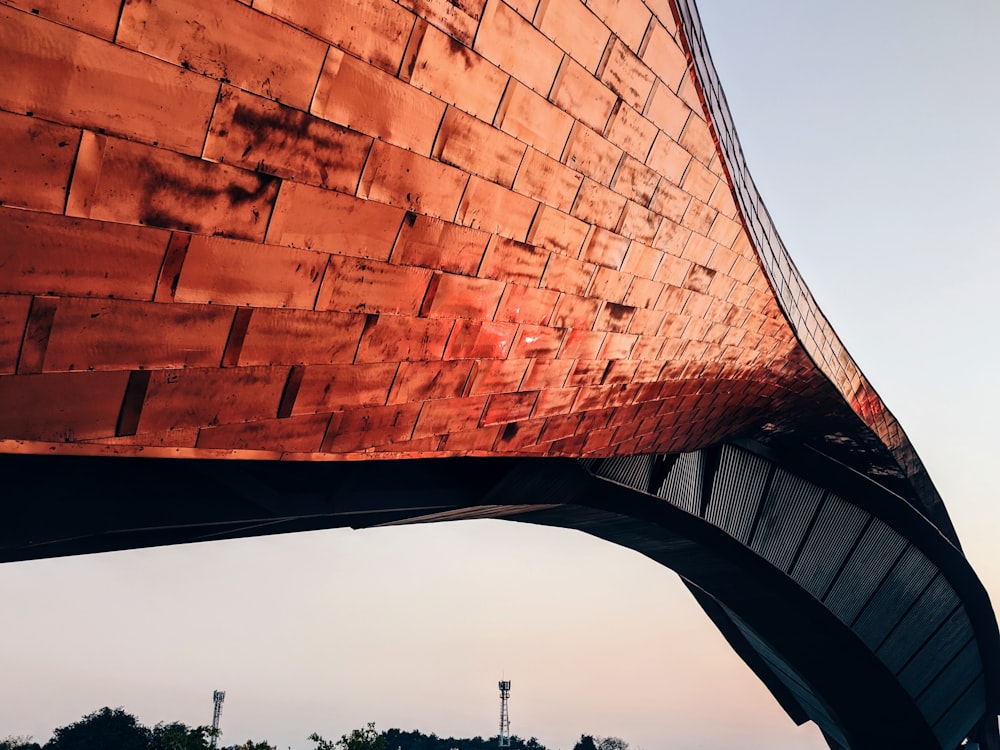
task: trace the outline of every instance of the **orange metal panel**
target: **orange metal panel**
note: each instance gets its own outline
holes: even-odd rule
[[[404,70],[411,84],[486,122],[492,122],[510,77],[508,74],[469,48],[475,32],[474,25],[468,38],[458,37],[459,41],[429,25],[418,40],[411,42],[414,56],[407,64],[412,65],[412,70]],[[469,85],[469,81],[475,81],[475,85]]]
[[[620,39],[616,39],[610,47],[603,61],[599,75],[602,82],[634,108],[641,111],[645,106],[656,76]]]
[[[707,203],[719,183],[719,178],[700,162],[693,160],[688,166],[679,185],[685,191],[702,202]]]
[[[672,93],[677,91],[687,69],[687,59],[679,43],[673,38],[672,33],[659,23],[653,22],[650,27],[640,51],[640,57],[667,86]],[[661,14],[659,21],[666,21]],[[672,17],[670,21],[672,26]]]
[[[644,207],[649,205],[661,178],[656,172],[627,154],[622,160],[611,183],[612,189]]]
[[[634,279],[624,299],[625,304],[643,308],[653,308],[657,300],[663,289],[663,284],[654,281],[642,279]]]
[[[678,138],[687,122],[688,118],[692,116],[690,108],[664,84],[658,80],[654,87],[643,114],[669,136],[674,139]]]
[[[354,407],[381,406],[385,404],[398,367],[396,363],[375,362],[377,363],[352,365],[348,364],[312,365],[305,367],[292,410],[293,415],[321,412],[340,411]]]
[[[579,256],[581,260],[616,269],[620,268],[626,256],[630,243],[629,239],[609,230],[598,227],[595,227]]]
[[[290,367],[243,367],[224,369],[204,369],[160,370],[152,372],[136,432],[153,432],[181,427],[199,427],[243,421],[273,418],[276,414]]]
[[[590,287],[587,292],[588,296],[595,297],[613,303],[621,304],[632,280],[631,276],[616,270],[604,267],[598,267]]]
[[[482,425],[495,425],[529,419],[538,395],[537,391],[493,395],[489,398],[481,420]],[[451,440],[447,445],[451,446]]]
[[[542,276],[549,253],[531,244],[519,242],[505,238],[494,236],[486,250],[478,274],[482,277],[514,282],[531,286],[537,286]]]
[[[589,179],[606,185],[610,183],[623,156],[623,150],[578,121],[574,125],[562,159],[568,166],[584,175]]]
[[[198,0],[162,0],[153,4],[142,0],[125,0],[116,40],[118,44],[173,63],[301,109],[307,108],[314,92],[328,45],[278,20],[241,4],[227,3],[205,3]]]
[[[685,227],[700,235],[707,236],[718,212],[706,204],[694,198],[693,197],[680,222]]]
[[[583,176],[541,152],[529,147],[523,159],[514,182],[514,189],[518,192],[536,199],[565,212],[569,211],[582,182]]]
[[[405,362],[400,364],[386,403],[392,405],[411,402],[419,402],[436,399],[450,399],[462,396],[473,367],[473,361],[468,359],[432,362]]]
[[[573,125],[573,118],[530,89],[516,81],[511,81],[498,110],[495,123],[499,128],[548,155],[558,157],[562,152]]]
[[[545,326],[524,324],[519,327],[511,353],[512,358],[522,358],[543,359],[554,358],[562,345],[565,334],[564,329]]]
[[[585,297],[564,293],[560,298],[552,317],[552,324],[556,326],[565,327],[589,329],[593,327],[604,301],[597,298]],[[588,277],[587,283],[588,287],[590,280]]]
[[[325,119],[396,145],[425,155],[429,154],[446,106],[440,101],[401,80],[336,49],[330,49],[309,111]],[[406,112],[406,117],[400,117],[399,112]]]
[[[223,86],[212,120],[204,150],[204,158],[351,194],[356,191],[359,179],[373,141],[372,137],[351,131],[301,111],[229,86]]]
[[[571,294],[582,295],[589,286],[595,270],[595,265],[556,253],[551,253],[541,283],[542,287],[552,289]]]
[[[312,312],[258,308],[253,311],[238,360],[240,366],[264,364],[321,364],[353,361],[366,319],[365,315],[333,312]]]
[[[0,411],[0,431],[6,438],[60,442],[113,436],[129,376],[127,372],[81,372],[77,373],[51,373],[31,375],[11,375],[0,377],[0,402],[5,405]]]
[[[471,46],[475,37],[481,15],[485,5],[485,0],[399,0],[401,5],[411,10],[441,31],[467,46]]]
[[[527,148],[525,144],[495,128],[453,107],[448,107],[434,147],[434,157],[444,162],[508,187],[512,186],[516,173]]]
[[[715,157],[715,143],[710,129],[706,121],[699,116],[690,116],[678,142],[683,148],[697,160],[705,164],[710,164]],[[695,114],[700,114],[700,110],[694,109]]]
[[[176,287],[174,300],[178,302],[197,302],[265,307],[289,307],[310,309],[314,306],[328,256],[320,253],[281,247],[268,246],[242,241],[194,234],[190,241]]]
[[[30,12],[64,25],[109,40],[113,40],[121,6],[120,0],[78,0],[72,3],[67,3],[60,0],[4,0],[4,4]]]
[[[0,290],[34,293],[143,299],[151,300],[170,234],[160,230],[25,212],[0,207],[0,235],[5,239],[0,246]]]
[[[591,360],[596,359],[607,334],[603,331],[575,330],[569,330],[564,339],[558,357],[564,359]]]
[[[458,222],[467,226],[498,234],[502,236],[521,241],[526,240],[527,234],[538,205],[536,201],[473,175],[470,179],[456,217]]]
[[[435,217],[450,220],[454,218],[469,178],[465,172],[418,154],[381,141],[376,141],[367,162],[358,190],[358,196]]]
[[[487,396],[457,398],[423,403],[412,437],[416,440],[424,437],[447,434],[454,431],[472,430],[478,426],[485,409]]]
[[[67,189],[81,136],[80,131],[28,117],[0,111],[0,204],[4,204],[53,213],[62,213],[66,199]]]
[[[318,451],[322,444],[330,419],[330,414],[312,414],[295,417],[229,424],[201,428],[198,433],[197,448],[205,448],[310,452]]]
[[[552,389],[557,389],[563,386],[574,364],[573,360],[531,360],[527,371],[521,383],[521,390],[542,390],[543,394]]]
[[[595,131],[603,132],[617,98],[616,94],[589,72],[567,55],[564,59],[554,83],[550,98],[552,102]],[[576,0],[566,0],[572,3]]]
[[[591,230],[591,226],[584,221],[545,205],[541,205],[537,213],[528,236],[528,241],[533,245],[555,251],[575,258],[579,256],[582,248]]]
[[[534,25],[538,28],[584,67],[593,73],[597,68],[608,44],[611,32],[580,0],[542,0],[534,19]]]
[[[612,29],[625,43],[631,50],[638,51],[652,15],[641,0],[588,0],[588,7]]]
[[[497,393],[518,391],[531,360],[526,359],[506,360],[497,360],[477,360],[474,364],[467,393],[472,396]]]
[[[425,302],[423,315],[433,318],[459,318],[488,320],[493,318],[504,289],[503,282],[487,279],[441,273],[434,276],[436,283],[428,294],[428,298]]]
[[[508,355],[519,327],[514,323],[466,321],[457,321],[444,354],[444,359],[505,359]]]
[[[322,450],[333,452],[352,452],[390,443],[406,441],[412,436],[415,423],[421,408],[421,404],[405,404],[397,406],[378,406],[366,408],[353,408],[333,417]]]
[[[433,272],[426,269],[395,265],[375,260],[357,258],[346,256],[331,256],[329,269],[325,275],[316,306],[317,310],[334,310],[370,313],[387,313],[401,315],[415,315],[419,312],[427,291]]]
[[[549,92],[563,55],[560,49],[510,7],[500,0],[488,0],[475,39],[474,50],[535,91],[545,95]],[[532,50],[530,55],[523,54],[525,50]]]
[[[0,374],[7,374],[14,373],[17,367],[20,350],[28,319],[28,313],[33,299],[26,295],[0,295]]]
[[[632,239],[637,242],[648,244],[653,242],[655,238],[660,225],[664,220],[659,214],[631,201],[627,201],[617,230],[621,234]]]
[[[692,232],[667,218],[663,218],[653,240],[650,244],[654,247],[658,249],[674,255],[680,255]]]
[[[161,149],[111,138],[106,139],[87,132],[83,138],[66,209],[68,215],[135,224],[144,224],[206,234],[221,234],[248,239],[262,240],[277,190],[277,182],[274,178],[180,155]]]
[[[216,82],[99,39],[0,5],[0,68],[7,72],[8,83],[0,91],[0,108],[21,112],[32,112],[37,116],[65,124],[100,130],[191,154],[200,152],[218,89]]]
[[[540,289],[512,283],[507,283],[494,320],[546,325],[549,321],[559,297],[559,292],[555,290]]]
[[[659,132],[656,126],[644,117],[636,110],[624,103],[620,103],[616,110],[612,114],[605,132],[606,138],[640,161],[646,163],[650,150]]]
[[[622,333],[628,330],[636,311],[634,306],[607,301],[602,307],[594,326],[594,330],[609,331]],[[616,274],[619,272],[610,272]]]
[[[95,370],[219,366],[233,319],[233,307],[163,304],[148,302],[71,298],[62,298],[59,302],[44,359],[44,371]]]
[[[662,180],[659,185],[650,203],[650,208],[675,223],[679,221],[686,211],[691,199],[690,195],[666,180]],[[685,151],[684,154],[683,163],[685,167],[690,160]]]
[[[267,231],[267,242],[270,243],[387,260],[398,233],[405,213],[402,209],[322,189],[286,181],[282,185],[275,205],[274,214]]]
[[[585,178],[578,194],[572,210],[572,214],[587,223],[613,230],[617,229],[627,201],[625,197],[592,180]]]
[[[409,213],[406,217],[392,253],[391,261],[396,264],[413,265],[474,276],[481,263],[490,234],[429,217]]]
[[[453,320],[436,320],[390,315],[379,315],[365,327],[355,360],[357,363],[415,361],[441,359],[453,325]]]
[[[346,50],[394,75],[398,72],[403,53],[415,21],[414,14],[391,0],[341,0],[335,4],[319,3],[308,0],[254,0],[254,9],[286,21],[322,39]]]

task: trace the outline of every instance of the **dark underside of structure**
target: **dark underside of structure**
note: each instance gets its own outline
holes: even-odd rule
[[[594,459],[473,458],[310,463],[295,462],[0,455],[10,497],[32,497],[32,503],[7,503],[0,539],[0,562],[337,527],[361,527],[480,518],[496,518],[576,529],[635,550],[676,571],[736,651],[756,673],[795,722],[814,720],[834,748],[956,747],[984,706],[995,707],[996,624],[987,596],[957,548],[907,502],[880,485],[815,450],[742,441],[690,453]],[[988,723],[979,739],[988,747],[992,737]]]

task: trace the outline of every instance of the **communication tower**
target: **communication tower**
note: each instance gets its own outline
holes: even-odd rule
[[[225,696],[225,691],[216,690],[213,694],[214,709],[213,713],[212,728],[211,747],[216,748],[217,744],[217,740],[220,733],[219,728],[221,714],[223,703]]]
[[[510,748],[510,733],[508,709],[508,700],[511,686],[511,682],[509,681],[502,681],[498,682],[501,699],[499,734],[498,748]]]

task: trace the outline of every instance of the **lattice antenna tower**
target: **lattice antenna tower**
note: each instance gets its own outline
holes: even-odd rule
[[[511,682],[509,681],[500,681],[498,684],[500,692],[501,701],[498,748],[510,748],[510,732],[508,708],[508,704]]]
[[[214,709],[213,713],[212,728],[211,747],[216,748],[217,744],[217,740],[220,733],[219,727],[223,703],[225,698],[225,691],[216,690],[213,694]]]

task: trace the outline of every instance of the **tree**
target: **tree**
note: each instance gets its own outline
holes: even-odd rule
[[[352,730],[349,734],[342,735],[335,743],[325,739],[317,733],[313,733],[307,738],[317,744],[315,750],[386,750],[387,742],[385,734],[377,731],[374,723],[370,722],[364,728]]]
[[[151,732],[148,746],[149,750],[210,750],[211,728],[206,726],[191,728],[181,722],[174,722],[167,724],[161,722],[156,725]]]
[[[248,740],[242,744],[230,746],[223,750],[277,750],[277,748],[266,741],[255,742],[251,740]]]
[[[587,735],[581,735],[580,739],[573,748],[573,750],[598,750],[593,736]]]
[[[54,731],[52,739],[45,745],[44,750],[147,750],[149,743],[149,730],[138,722],[135,717],[127,713],[120,707],[113,709],[105,707],[84,717],[79,721]]]
[[[597,748],[597,750],[628,750],[628,743],[620,738],[616,737],[595,737]]]
[[[11,735],[0,741],[0,750],[41,750],[40,745],[32,741],[32,736],[19,736]]]

